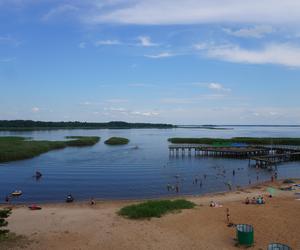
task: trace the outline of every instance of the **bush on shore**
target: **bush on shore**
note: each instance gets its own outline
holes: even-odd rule
[[[195,204],[189,201],[183,199],[173,200],[175,201],[168,200],[148,201],[143,203],[131,205],[122,208],[118,213],[118,214],[127,218],[134,219],[150,218],[155,217],[159,218],[160,217],[168,212],[179,211],[183,209],[190,209],[195,207]]]

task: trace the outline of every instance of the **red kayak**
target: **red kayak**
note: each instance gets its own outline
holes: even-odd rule
[[[40,210],[43,208],[41,207],[36,205],[32,205],[28,207],[30,210]]]

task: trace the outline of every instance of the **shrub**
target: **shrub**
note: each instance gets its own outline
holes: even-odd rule
[[[183,209],[190,209],[195,207],[195,204],[189,201],[181,199],[177,200],[173,201],[169,200],[149,201],[143,203],[132,205],[127,206],[122,208],[118,213],[119,215],[132,219],[147,218],[156,217],[158,218],[165,214],[169,212],[176,211]]]
[[[105,141],[105,144],[112,145],[124,145],[129,143],[129,140],[127,138],[119,137],[112,137]]]

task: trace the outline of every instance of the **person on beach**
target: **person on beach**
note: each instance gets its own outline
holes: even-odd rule
[[[9,199],[10,201],[8,194],[5,198],[5,202],[8,203],[9,203]]]
[[[245,204],[248,204],[246,205],[250,204],[250,200],[248,196],[245,201]]]
[[[275,171],[274,176],[274,177],[276,181],[278,177],[278,173],[276,172]]]
[[[272,175],[271,178],[271,182],[274,182],[274,175]]]
[[[180,192],[179,191],[179,187],[177,183],[176,188],[176,193]]]
[[[228,209],[227,207],[226,212],[227,223],[230,224],[230,216],[229,207]]]
[[[90,199],[90,205],[95,205],[96,203],[93,197]]]
[[[168,182],[167,186],[167,190],[170,191],[172,187],[171,186]]]
[[[235,176],[235,170],[233,170],[232,175]]]

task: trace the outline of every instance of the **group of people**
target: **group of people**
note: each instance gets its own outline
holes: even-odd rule
[[[176,193],[179,193],[179,184],[178,183],[174,186],[168,183],[167,186],[167,190],[170,191],[174,191],[175,189]]]
[[[245,204],[265,204],[266,202],[263,196],[259,195],[261,196],[255,197],[254,196],[251,200],[248,196],[247,199],[246,197]]]
[[[222,205],[214,201],[211,201],[210,203],[210,207],[216,208],[223,207]]]

